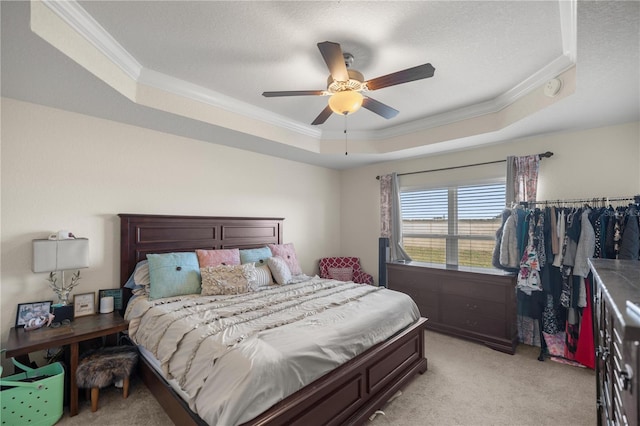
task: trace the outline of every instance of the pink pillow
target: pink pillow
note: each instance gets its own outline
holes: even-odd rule
[[[286,244],[267,244],[274,256],[278,256],[282,258],[286,263],[292,275],[298,275],[302,274],[301,268],[298,262],[295,250],[293,243],[288,243]]]
[[[228,265],[241,265],[239,249],[204,250],[200,249],[196,251],[200,268],[203,268],[211,266]]]
[[[328,274],[331,279],[342,281],[353,281],[353,268],[348,267],[346,268],[328,268]]]

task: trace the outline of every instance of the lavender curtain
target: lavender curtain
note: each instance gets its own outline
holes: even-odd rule
[[[380,195],[381,217],[381,227],[380,236],[389,238],[390,258],[391,261],[411,261],[411,258],[402,247],[402,221],[400,205],[400,193],[398,180],[396,173],[380,176]]]

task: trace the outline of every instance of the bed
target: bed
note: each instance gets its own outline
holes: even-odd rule
[[[247,425],[304,424],[361,424],[413,378],[427,370],[427,361],[424,355],[424,328],[426,319],[418,317],[400,329],[394,331],[386,338],[361,351],[347,361],[325,372],[300,389],[282,397],[276,396],[277,401],[267,401],[269,407],[249,419],[239,417],[240,421],[231,422]],[[121,214],[121,281],[123,285],[132,274],[138,262],[145,259],[150,254],[193,251],[199,249],[250,249],[272,244],[282,244],[283,218],[247,218]],[[143,381],[176,425],[191,425],[212,423],[210,415],[203,408],[209,404],[186,402],[180,388],[176,388],[177,378],[166,379],[161,362],[141,356],[140,370]],[[391,303],[404,297],[399,293],[364,285],[355,285],[316,278],[315,282],[306,282],[264,292],[275,297],[289,298],[292,293],[326,292],[327,299],[340,292],[350,292],[350,299],[371,303],[383,297]],[[367,321],[377,329],[388,329],[387,318],[379,317],[372,322],[371,317]],[[127,301],[132,294],[125,288],[123,300]],[[258,334],[264,337],[273,331],[266,328]],[[191,409],[199,406],[202,417]],[[345,346],[358,339],[355,334]],[[304,363],[298,373],[307,371]],[[346,303],[344,309],[349,309],[353,303]],[[338,309],[326,309],[334,315]],[[142,349],[143,355],[152,352]],[[316,315],[320,322],[325,317]],[[162,308],[168,310],[171,302]],[[254,300],[254,295],[246,297]]]

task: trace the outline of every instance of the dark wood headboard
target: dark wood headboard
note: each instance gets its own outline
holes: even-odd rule
[[[146,259],[147,254],[156,253],[194,251],[198,249],[251,248],[263,247],[267,244],[281,244],[283,218],[218,217],[128,214],[119,214],[121,227],[120,287],[124,285],[134,270],[138,261]]]

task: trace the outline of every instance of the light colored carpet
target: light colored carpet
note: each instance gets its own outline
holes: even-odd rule
[[[461,425],[465,426],[498,425],[540,426],[544,425],[583,426],[596,425],[595,382],[595,371],[547,361],[537,361],[539,348],[520,345],[515,355],[507,355],[478,344],[427,331],[426,338],[426,353],[428,360],[428,371],[414,380],[403,390],[401,395],[383,407],[384,415],[377,415],[369,424],[373,426]],[[101,390],[99,411],[91,413],[90,402],[80,398],[80,414],[71,418],[66,413],[57,425],[71,426],[92,424],[141,426],[148,425],[173,425],[141,381],[133,377],[129,399],[123,399],[120,389],[112,387]]]
[[[596,409],[596,378],[593,370],[557,363],[550,360],[538,361],[539,348],[523,345],[518,346],[515,356],[501,353],[482,345],[427,331],[426,340],[427,372],[413,381],[402,391],[402,395],[382,408],[386,416],[376,416],[371,426],[460,425],[523,425],[588,426],[597,424]]]

